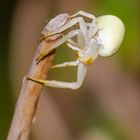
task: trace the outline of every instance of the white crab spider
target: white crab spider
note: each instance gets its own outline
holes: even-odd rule
[[[75,82],[66,82],[51,80],[52,81],[46,80],[41,80],[35,79],[30,77],[29,79],[43,84],[47,86],[63,88],[77,89],[78,88],[82,85],[84,79],[87,71],[87,67],[88,65],[93,63],[93,62],[97,57],[99,55],[104,57],[112,55],[117,51],[123,39],[124,34],[125,30],[124,26],[120,19],[115,16],[109,15],[102,16],[97,18],[97,19],[91,14],[81,11],[80,11],[72,16],[68,16],[63,23],[60,28],[55,31],[51,32],[48,33],[47,36],[53,35],[54,34],[61,33],[67,29],[68,29],[78,23],[79,23],[79,28],[71,31],[69,33],[65,35],[50,48],[45,54],[46,55],[54,49],[59,47],[59,46],[65,42],[67,42],[68,47],[69,47],[74,50],[77,51],[77,60],[70,62],[66,62],[52,66],[52,68],[64,67],[71,66],[78,66],[77,77],[77,81]],[[84,16],[92,20],[90,24],[84,21],[83,17],[79,16]],[[40,54],[36,61],[40,61],[42,57]],[[75,41],[70,38],[77,36],[77,40]],[[72,17],[72,19],[68,18]]]

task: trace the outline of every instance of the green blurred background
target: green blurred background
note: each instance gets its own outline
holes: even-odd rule
[[[125,25],[126,29],[125,37],[120,49],[117,54],[109,58],[98,58],[94,64],[90,66],[85,81],[80,89],[75,91],[71,90],[56,89],[50,88],[45,88],[40,99],[36,122],[33,126],[30,139],[37,140],[88,140],[136,140],[140,139],[140,76],[140,61],[139,57],[140,49],[139,41],[140,23],[139,15],[140,9],[140,0],[69,0],[71,1],[63,0],[1,0],[0,3],[0,26],[1,24],[0,33],[0,140],[5,140],[7,135],[19,91],[23,76],[26,74],[31,64],[33,55],[38,44],[37,40],[40,36],[40,33],[46,21],[59,14],[65,12],[72,14],[80,10],[92,13],[96,16],[111,14],[115,15],[121,18]],[[59,69],[50,71],[49,75],[49,79],[75,80],[76,69],[67,68],[69,69]],[[67,60],[71,60],[71,57],[74,56],[73,52],[64,46],[57,51],[54,63],[59,63]]]

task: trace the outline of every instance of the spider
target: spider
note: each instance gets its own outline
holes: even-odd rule
[[[69,32],[65,35],[59,40],[46,52],[44,52],[37,57],[36,60],[38,62],[45,56],[53,50],[57,48],[62,44],[66,42],[67,46],[71,48],[73,50],[77,52],[77,58],[75,61],[67,62],[60,64],[53,65],[51,68],[57,68],[71,66],[76,66],[78,67],[77,72],[77,81],[75,82],[65,82],[53,80],[45,80],[35,79],[31,77],[28,79],[38,82],[47,86],[54,87],[63,88],[78,89],[82,84],[84,80],[87,70],[87,66],[93,63],[98,56],[99,55],[105,57],[113,55],[118,49],[123,39],[124,34],[125,30],[124,24],[122,22],[118,17],[111,15],[104,15],[96,18],[94,15],[88,13],[83,11],[80,11],[75,14],[71,16],[67,14],[61,14],[61,18],[63,19],[58,26],[60,28],[50,30],[52,29],[47,30],[47,32],[41,40],[51,37],[53,35],[60,34],[69,29],[79,23],[79,27]],[[48,24],[52,28],[53,22],[59,19],[60,15],[52,19]],[[84,17],[91,19],[91,22],[86,22],[84,21]],[[76,36],[77,38],[76,42],[75,41],[71,39]]]

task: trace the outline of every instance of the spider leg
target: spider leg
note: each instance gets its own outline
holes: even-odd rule
[[[77,42],[71,39],[69,39],[65,42],[68,43],[69,43],[74,46],[78,46]]]
[[[69,39],[79,34],[81,34],[81,33],[80,29],[79,29],[72,31],[67,34],[68,35],[63,36],[63,38],[62,38],[52,45],[51,48],[47,48],[49,49],[45,52],[42,52],[37,56],[36,61],[37,63],[43,58],[47,55],[53,50],[59,47],[61,46],[59,45],[61,45]],[[73,48],[69,46],[71,45],[67,46],[71,48]]]
[[[75,82],[66,82],[51,80],[52,81],[48,80],[39,80],[31,78],[29,78],[29,79],[34,81],[45,85],[46,86],[54,87],[61,88],[62,88],[77,89],[81,86],[85,77],[87,69],[87,66],[81,63],[79,63],[78,68],[77,77],[77,81]]]
[[[90,19],[94,19],[95,21],[96,17],[95,16],[89,13],[82,11],[78,11],[78,12],[72,15],[71,17],[73,18],[79,15],[86,17]]]
[[[91,23],[89,25],[88,33],[88,37],[91,38],[95,35],[98,30],[98,29],[96,25],[96,20],[93,19]]]
[[[73,15],[74,16],[81,15],[86,17],[93,20],[92,21],[92,22],[88,24],[87,22],[86,24],[88,27],[89,25],[88,34],[89,38],[90,38],[97,32],[96,23],[96,17],[93,15],[89,13],[82,11],[80,11]]]
[[[64,67],[73,66],[77,66],[78,65],[78,61],[72,61],[68,62],[65,62],[61,64],[57,64],[50,67],[52,68],[57,68]]]
[[[67,46],[71,48],[73,50],[77,51],[81,51],[81,49],[77,47],[76,47],[69,42],[66,42]]]
[[[77,16],[80,15],[86,17],[93,20],[92,21],[91,23],[86,23],[86,26],[89,27],[88,32],[89,39],[90,37],[91,39],[96,32],[97,32],[96,23],[96,17],[93,15],[89,13],[82,11],[80,11],[71,16],[72,18]]]
[[[79,23],[80,29],[84,36],[86,37],[87,33],[87,27],[82,17],[79,17],[71,19],[68,23],[64,25],[56,31],[56,33],[60,33],[69,28],[77,24],[78,23]],[[54,31],[54,33],[55,33],[55,32]]]
[[[50,32],[42,38],[44,39],[55,34],[57,34],[61,33],[70,28],[78,23],[79,23],[79,24],[81,31],[86,38],[87,28],[87,27],[82,17],[78,17],[71,19],[71,20],[55,31],[51,32]]]
[[[65,42],[67,46],[74,50],[79,51],[79,48],[75,47],[78,46],[78,43],[72,39],[69,39]],[[79,36],[81,34],[76,35]]]

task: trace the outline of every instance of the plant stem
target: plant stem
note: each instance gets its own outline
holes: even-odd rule
[[[29,71],[27,75],[23,78],[23,82],[21,88],[17,102],[15,111],[12,122],[9,132],[7,140],[28,140],[28,138],[31,126],[36,114],[36,113],[38,102],[43,85],[33,81],[27,79],[28,76],[38,79],[46,79],[48,71],[51,65],[54,55],[54,53],[52,53],[42,60],[37,64],[35,59],[41,51],[45,51],[50,47],[56,42],[56,40],[48,42],[47,43],[44,39],[39,45],[39,46],[34,57],[33,62]]]

